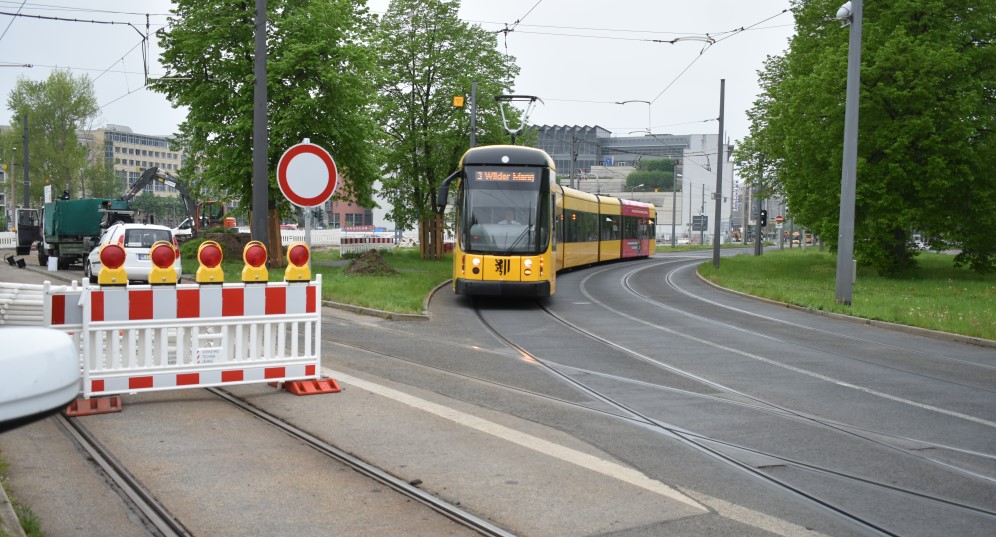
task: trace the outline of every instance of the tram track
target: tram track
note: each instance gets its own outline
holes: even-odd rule
[[[205,388],[206,392],[266,423],[325,456],[394,491],[429,508],[452,521],[485,536],[494,537],[512,537],[513,534],[457,506],[443,500],[419,488],[415,484],[407,482],[331,444],[277,416],[257,407],[225,390],[217,388]],[[71,419],[60,414],[56,419],[57,426],[67,434],[94,465],[100,469],[117,495],[130,506],[150,535],[161,537],[189,537],[193,535],[155,496],[152,492],[93,435],[80,419]]]
[[[86,455],[103,473],[119,497],[130,505],[151,535],[163,537],[188,537],[193,536],[140,481],[105,447],[97,439],[78,419],[71,419],[59,414],[54,420],[58,427],[71,438]]]
[[[720,404],[746,408],[825,427],[892,449],[897,449],[906,454],[919,459],[941,465],[970,477],[996,483],[996,478],[981,474],[918,453],[925,448],[934,448],[996,462],[996,453],[984,453],[933,441],[874,430],[796,411],[665,363],[601,337],[570,322],[539,303],[538,307],[557,322],[584,336],[631,357],[687,379],[729,397],[724,397],[683,389],[653,385],[654,389],[664,389],[680,395],[714,402]],[[641,420],[595,408],[553,396],[426,363],[406,357],[374,350],[324,337],[324,343],[362,351],[462,378],[588,410],[636,422]],[[442,341],[417,333],[398,330],[390,327],[376,327],[390,333],[442,345],[448,345],[464,351],[491,352],[478,346]],[[569,369],[589,375],[610,377],[621,382],[638,383],[642,381],[612,376],[591,370],[578,368],[544,359],[537,362],[560,370]],[[897,445],[917,444],[917,449],[898,448]],[[507,355],[494,353],[496,358],[507,359]],[[494,335],[501,341],[508,341],[502,335]],[[518,348],[510,347],[518,353],[525,352]],[[372,328],[366,322],[357,325]],[[538,358],[526,352],[531,360]],[[475,308],[476,315],[480,318],[480,310]]]
[[[527,356],[552,374],[605,404],[609,404],[645,426],[657,428],[668,437],[677,439],[686,445],[708,456],[722,461],[749,475],[774,485],[789,493],[805,499],[866,530],[881,535],[897,535],[878,524],[847,510],[759,469],[730,455],[730,451],[762,456],[779,463],[812,473],[845,480],[860,486],[871,486],[996,520],[996,511],[967,503],[951,500],[908,487],[896,486],[880,480],[868,479],[858,475],[731,442],[702,435],[682,427],[655,419],[578,381],[562,371],[567,366],[550,362],[530,352],[504,335],[484,317],[479,308],[475,308],[475,312],[485,327],[517,352]],[[539,306],[554,319],[580,334],[611,349],[654,364],[726,394],[749,399],[750,404],[719,398],[723,403],[745,405],[755,410],[766,412],[824,428],[869,442],[928,463],[936,464],[966,477],[992,483],[992,478],[952,465],[923,456],[912,450],[900,448],[872,438],[871,434],[888,437],[887,433],[876,431],[863,431],[859,428],[808,415],[722,385],[701,377],[661,363],[592,333],[562,318],[544,306]],[[970,452],[974,456],[983,457],[992,460],[996,455]],[[934,447],[958,450],[949,446],[923,442]],[[715,397],[693,392],[684,392],[697,397]]]

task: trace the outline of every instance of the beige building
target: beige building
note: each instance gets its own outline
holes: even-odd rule
[[[127,126],[109,124],[104,128],[80,133],[81,142],[88,147],[89,157],[93,162],[100,158],[113,165],[115,175],[119,178],[122,192],[137,181],[145,169],[152,167],[158,167],[172,175],[176,175],[186,159],[184,152],[171,148],[170,138],[166,136],[148,135],[135,133]],[[157,193],[175,193],[175,189],[154,181],[145,187],[145,191]]]

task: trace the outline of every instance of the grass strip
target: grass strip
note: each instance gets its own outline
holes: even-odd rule
[[[856,281],[852,287],[852,306],[835,303],[836,256],[813,248],[764,252],[763,256],[741,255],[721,259],[719,270],[707,262],[699,266],[699,274],[715,284],[745,293],[804,307],[987,339],[996,340],[996,274],[978,274],[967,269],[954,268],[952,254],[922,253],[918,258],[918,267],[894,277],[884,277],[869,268],[859,267]]]

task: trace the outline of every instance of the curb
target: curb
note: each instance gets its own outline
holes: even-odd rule
[[[0,534],[5,535],[9,535],[12,537],[25,537],[25,534],[21,526],[18,518],[4,488],[0,485]]]
[[[899,332],[941,340],[961,343],[996,349],[996,341],[972,336],[967,336],[929,329],[864,318],[791,304],[749,294],[723,287],[704,278],[696,269],[695,273],[699,280],[714,288],[728,293],[773,305],[839,320],[881,328]]]
[[[426,321],[430,320],[430,316],[428,312],[429,303],[435,293],[449,285],[452,280],[446,280],[435,287],[430,291],[423,302],[423,310],[421,314],[409,314],[393,312],[331,301],[322,301],[323,306],[329,307],[363,315],[367,315],[397,321]]]

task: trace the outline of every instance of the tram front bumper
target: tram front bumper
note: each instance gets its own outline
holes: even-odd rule
[[[457,278],[455,282],[455,293],[473,296],[505,296],[541,298],[550,296],[550,282],[546,280],[527,282],[505,281],[491,281],[469,280]]]

